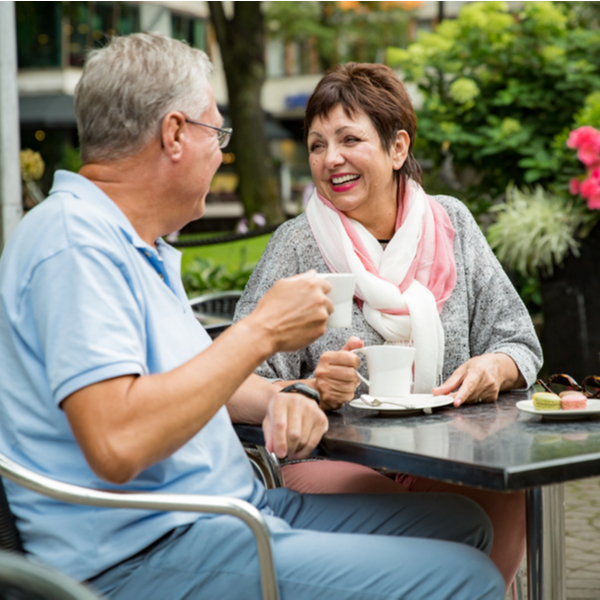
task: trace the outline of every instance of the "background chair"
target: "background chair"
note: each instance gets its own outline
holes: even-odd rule
[[[65,502],[94,506],[149,510],[198,512],[216,514],[227,514],[241,519],[251,530],[256,540],[264,600],[278,600],[278,593],[270,539],[270,533],[262,515],[254,506],[247,502],[233,498],[216,496],[126,492],[112,492],[81,487],[60,482],[38,474],[19,465],[4,455],[0,453],[0,476],[32,491]],[[3,490],[4,512],[0,512],[2,540],[11,546],[12,551],[22,551],[20,539]]]
[[[199,296],[190,300],[190,305],[197,319],[213,339],[215,338],[233,323],[233,318],[237,302],[242,295],[242,291],[226,291]]]

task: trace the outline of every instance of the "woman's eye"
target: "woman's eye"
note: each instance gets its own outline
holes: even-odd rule
[[[344,140],[345,143],[355,143],[360,141],[359,138],[358,138],[354,136],[347,136]]]
[[[314,143],[310,145],[310,152],[314,152],[319,150],[323,148],[324,147],[323,143],[319,142],[314,142]]]

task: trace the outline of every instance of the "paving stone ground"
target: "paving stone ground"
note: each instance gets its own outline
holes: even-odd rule
[[[590,478],[569,483],[565,485],[565,518],[566,540],[567,592],[567,600],[596,600],[600,599],[600,478]]]
[[[600,477],[570,482],[565,485],[565,519],[566,541],[567,595],[567,600],[600,600]],[[523,598],[527,599],[525,572],[523,582]],[[512,595],[508,594],[506,598],[512,600]]]

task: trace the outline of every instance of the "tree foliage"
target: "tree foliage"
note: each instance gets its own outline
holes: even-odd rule
[[[266,13],[266,20],[270,36],[288,42],[313,42],[318,53],[321,70],[326,71],[336,64],[350,61],[363,62],[382,62],[384,49],[390,45],[405,45],[407,38],[408,14],[405,6],[411,3],[397,2],[303,2],[284,1],[270,3]]]
[[[478,176],[472,182],[471,192],[493,198],[501,195],[510,181],[520,186],[536,182],[545,185],[552,182],[556,174],[554,139],[572,125],[574,114],[582,107],[587,96],[595,90],[600,90],[600,30],[586,26],[580,3],[526,2],[521,13],[510,14],[505,2],[476,2],[464,6],[456,20],[443,22],[434,33],[424,34],[406,50],[395,48],[388,49],[388,62],[404,71],[406,79],[417,82],[425,100],[419,114],[418,150],[440,165],[449,151],[458,170],[474,169]]]

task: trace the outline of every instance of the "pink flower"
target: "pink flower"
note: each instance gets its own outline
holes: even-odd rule
[[[257,226],[261,227],[265,226],[267,222],[265,216],[261,213],[256,213],[252,216],[252,220]]]
[[[583,126],[570,132],[567,142],[567,147],[575,149],[584,149],[597,152],[600,152],[600,132],[590,126]]]
[[[600,195],[599,195],[587,200],[587,204],[589,209],[592,210],[600,210]]]
[[[575,195],[579,194],[580,187],[580,183],[578,179],[574,178],[570,180],[569,185],[570,194]]]
[[[581,183],[580,189],[580,193],[588,202],[596,199],[594,198],[600,197],[600,180],[594,177],[590,177]]]
[[[581,147],[578,151],[577,155],[579,160],[585,165],[589,168],[594,168],[600,165],[600,157],[598,154],[598,150],[590,148]]]

